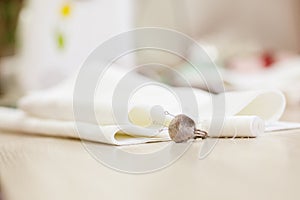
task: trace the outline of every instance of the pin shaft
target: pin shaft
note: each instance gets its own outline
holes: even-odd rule
[[[195,138],[200,138],[204,139],[208,137],[208,133],[205,131],[199,129],[195,129],[194,134],[194,138],[197,139]]]

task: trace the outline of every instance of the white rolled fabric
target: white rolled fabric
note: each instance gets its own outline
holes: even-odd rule
[[[210,132],[210,126],[213,125],[211,121],[212,120],[204,120],[200,122],[198,126],[200,129],[208,132],[208,136],[213,137],[256,137],[264,133],[265,128],[265,124],[263,120],[259,117],[255,116],[234,116],[230,117],[227,117],[224,119],[223,126],[220,133],[214,133]]]

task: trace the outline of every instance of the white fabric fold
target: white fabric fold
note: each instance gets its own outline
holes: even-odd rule
[[[45,119],[32,117],[23,112],[22,110],[2,107],[0,110],[0,128],[4,130],[16,132],[20,132],[30,134],[35,134],[47,136],[61,137],[74,138],[79,138],[84,140],[104,143],[118,145],[122,145],[137,144],[151,142],[164,141],[169,140],[168,134],[166,130],[160,133],[158,132],[152,137],[147,136],[147,131],[141,132],[140,133],[144,137],[137,137],[131,132],[124,133],[120,131],[120,127],[113,125],[100,126],[92,124],[86,123],[77,123],[76,125],[74,121],[66,121],[49,119]],[[82,132],[78,132],[77,129],[79,127]]]
[[[239,90],[251,90],[260,88],[261,89],[278,89],[284,92],[288,102],[291,105],[299,105],[300,99],[300,93],[298,92],[300,87],[300,80],[299,82],[300,74],[300,67],[299,69],[300,61],[300,57],[295,57],[297,58],[285,60],[277,63],[271,67],[261,72],[256,74],[248,73],[239,73],[225,69],[221,70],[223,78],[226,83],[231,88]]]
[[[131,97],[128,103],[128,112],[125,116],[131,120],[125,123],[116,122],[112,106],[112,100],[115,89],[118,83],[128,72],[129,70],[111,67],[102,78],[95,92],[94,103],[94,109],[97,122],[91,121],[87,118],[83,117],[75,122],[73,104],[73,100],[74,84],[76,80],[76,76],[55,87],[48,90],[33,93],[26,96],[19,100],[19,109],[14,109],[0,108],[0,129],[53,136],[69,137],[117,145],[123,145],[170,140],[166,128],[161,131],[153,125],[155,121],[159,121],[161,117],[167,117],[162,125],[167,126],[172,118],[171,116],[162,116],[166,110],[173,115],[182,114],[181,104],[174,93],[181,93],[190,92],[191,88],[176,88],[160,84],[149,85],[139,88]],[[221,95],[225,95],[225,99],[224,128],[222,129],[221,136],[228,137],[255,137],[263,132],[263,127],[261,119],[268,122],[278,120],[284,111],[285,105],[285,98],[281,92],[273,90],[266,91],[251,91],[229,92]],[[199,89],[192,89],[192,91],[196,98],[197,106],[193,105],[187,109],[198,109],[200,116],[190,116],[195,120],[206,121],[212,118],[213,112],[212,98],[217,97]],[[136,81],[144,78],[136,74],[130,81]],[[153,113],[154,106],[161,106],[157,113]],[[206,129],[210,129],[211,123],[205,123]]]
[[[252,116],[248,115],[249,116],[236,116],[226,117],[224,120],[223,126],[220,132],[219,133],[215,133],[216,135],[211,134],[209,131],[210,127],[212,123],[211,120],[205,120],[200,123],[199,123],[198,127],[202,127],[200,129],[205,131],[208,132],[208,136],[213,137],[228,137],[232,138],[239,137],[256,137],[264,133],[265,129],[265,125],[264,121],[260,118],[256,116]]]

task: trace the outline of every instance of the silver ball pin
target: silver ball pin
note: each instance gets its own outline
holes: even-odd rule
[[[207,132],[201,130],[196,128],[195,122],[189,117],[183,114],[181,114],[176,116],[175,116],[173,120],[170,123],[168,127],[168,129],[169,135],[172,140],[177,143],[186,142],[190,139],[194,139],[199,138],[205,139],[207,136]]]

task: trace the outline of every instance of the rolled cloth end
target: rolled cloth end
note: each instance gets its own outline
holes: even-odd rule
[[[204,120],[200,122],[198,127],[203,130],[208,132],[208,136],[213,137],[256,137],[264,133],[265,128],[264,123],[264,121],[260,118],[256,116],[234,116],[230,117],[226,117],[224,120],[222,128],[220,132],[216,133],[210,133],[210,127],[213,126],[211,120]]]

